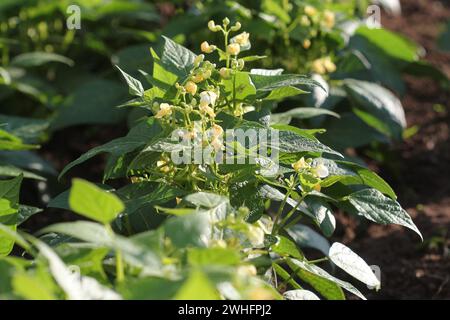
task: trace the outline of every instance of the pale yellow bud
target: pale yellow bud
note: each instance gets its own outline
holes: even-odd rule
[[[298,160],[298,161],[293,164],[292,163],[292,168],[296,171],[298,172],[299,171],[306,168],[309,168],[309,166],[307,162],[305,160],[303,156],[302,158]]]
[[[241,29],[241,24],[240,22],[236,22],[234,26],[229,29],[234,32],[235,32]]]
[[[216,48],[216,46],[212,45],[208,45],[210,44],[206,41],[204,41],[203,43],[202,41],[201,47],[201,51],[205,53],[212,53]]]
[[[199,83],[205,80],[203,76],[204,75],[198,74],[197,74],[192,77],[192,81],[196,83]]]
[[[212,20],[211,19],[208,23],[208,28],[212,31],[214,31],[216,28],[215,22]]]
[[[312,70],[316,73],[322,75],[326,73],[327,71],[324,65],[323,60],[324,59],[318,59],[314,61],[313,60],[312,66]]]
[[[317,9],[311,6],[305,6],[304,10],[306,15],[308,15],[310,17],[314,17],[317,13]]]
[[[192,81],[188,81],[185,86],[185,88],[186,92],[192,95],[195,95],[197,91],[197,85]]]
[[[331,73],[335,72],[337,68],[336,66],[331,59],[331,58],[328,57],[323,60],[323,65],[327,72]]]
[[[311,41],[309,39],[305,39],[303,42],[303,48],[307,50],[308,49],[311,47]]]
[[[172,106],[166,103],[161,103],[159,107],[160,108],[156,115],[155,114],[155,118],[160,119],[166,116],[168,116],[172,114]]]
[[[203,62],[205,56],[202,54],[201,54],[197,56],[194,61],[194,66],[197,67],[199,66],[201,62]]]
[[[232,43],[227,46],[227,52],[230,54],[235,56],[239,54],[240,52],[240,45],[236,43]]]
[[[223,68],[225,67],[221,68],[219,72],[221,77],[224,79],[229,79],[231,75],[231,70],[227,68]]]
[[[302,26],[306,27],[311,25],[311,23],[309,19],[306,15],[302,15],[304,16],[301,16],[300,23]]]
[[[324,12],[324,22],[327,27],[331,29],[332,28],[334,27],[335,23],[335,14],[332,12],[327,10],[327,11]]]
[[[211,70],[206,70],[202,75],[204,79],[208,79],[210,78],[212,74]]]
[[[166,166],[163,167],[162,168],[161,166],[160,171],[164,173],[168,173],[170,171],[170,167]]]
[[[160,160],[158,162],[157,160],[157,165],[158,169],[160,167],[162,167],[166,165],[166,161],[164,160]]]

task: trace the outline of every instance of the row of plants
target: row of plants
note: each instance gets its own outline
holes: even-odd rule
[[[128,134],[91,150],[68,165],[61,173],[61,178],[72,168],[102,153],[108,154],[102,185],[74,178],[71,189],[50,200],[49,207],[71,210],[87,219],[51,225],[31,235],[20,230],[20,225],[39,210],[19,204],[19,191],[24,174],[1,182],[0,241],[0,297],[8,299],[187,299],[345,299],[344,290],[361,298],[365,297],[355,286],[332,275],[331,269],[338,268],[373,289],[380,289],[380,282],[365,261],[343,243],[328,241],[336,227],[335,210],[383,224],[399,224],[421,234],[407,213],[396,200],[395,192],[380,176],[318,140],[323,130],[296,126],[285,119],[296,115],[272,111],[306,99],[296,99],[331,90],[320,79],[274,69],[247,67],[262,57],[249,53],[253,43],[253,33],[243,32],[241,23],[224,18],[220,24],[212,20],[207,23],[209,33],[221,41],[213,42],[209,36],[196,45],[203,53],[197,54],[166,37],[150,51],[154,66],[139,66],[141,76],[148,82],[147,89],[137,77],[117,67],[128,86],[133,99],[121,105],[121,109],[139,110],[142,116],[133,121]],[[33,147],[4,130],[2,148],[28,149]],[[231,131],[250,133],[244,141],[228,140],[224,134]],[[335,115],[330,110],[317,113],[305,107],[296,114]],[[346,78],[345,85],[361,84],[363,80]],[[119,189],[108,186],[115,181],[125,182]],[[367,105],[383,107],[366,98]],[[10,254],[15,247],[22,256]],[[108,92],[97,91],[97,95],[108,96]],[[233,161],[221,161],[224,154]],[[194,161],[200,148],[200,161]],[[364,97],[373,91],[360,92]],[[176,162],[177,157],[187,161]]]

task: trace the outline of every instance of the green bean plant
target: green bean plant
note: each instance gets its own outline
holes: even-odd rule
[[[444,74],[422,59],[425,52],[419,45],[399,34],[367,22],[368,7],[374,3],[383,5],[386,11],[380,12],[381,23],[387,19],[388,13],[400,14],[398,1],[309,0],[219,1],[193,1],[163,28],[163,33],[184,40],[187,46],[192,46],[199,36],[214,40],[214,36],[206,36],[201,26],[210,19],[222,19],[225,15],[242,21],[253,36],[252,43],[253,50],[266,58],[253,62],[255,67],[266,68],[278,67],[288,73],[308,74],[328,88],[328,95],[318,88],[312,90],[312,95],[291,97],[288,101],[271,106],[271,112],[277,115],[271,120],[275,123],[291,124],[308,128],[322,127],[327,130],[319,139],[341,152],[357,148],[361,151],[357,155],[368,156],[380,161],[385,159],[386,145],[400,141],[409,133],[400,97],[407,93],[403,75],[431,78],[448,88],[448,79]]]
[[[16,230],[20,220],[18,212],[18,180],[4,180],[1,186],[0,237],[1,249],[0,297],[10,299],[294,299],[345,299],[348,294],[364,299],[364,294],[352,284],[333,275],[337,267],[372,289],[380,289],[381,283],[364,260],[343,243],[327,241],[336,228],[335,209],[382,224],[400,224],[420,234],[407,212],[400,206],[391,187],[375,173],[354,163],[345,161],[340,153],[321,143],[315,136],[320,131],[272,123],[270,114],[259,118],[260,111],[273,102],[299,95],[305,95],[313,89],[325,90],[320,83],[303,75],[283,74],[271,69],[248,69],[246,65],[260,57],[245,54],[251,47],[252,34],[241,30],[241,24],[225,18],[220,25],[213,21],[208,22],[208,30],[222,38],[216,43],[200,41],[201,54],[196,54],[164,36],[162,48],[150,50],[153,61],[152,73],[142,72],[151,87],[146,89],[140,81],[119,68],[133,98],[120,107],[143,110],[147,114],[136,120],[127,135],[90,150],[68,165],[59,176],[64,177],[71,168],[102,153],[108,154],[102,183],[96,184],[73,178],[71,189],[54,198],[49,205],[54,208],[69,209],[82,216],[84,220],[54,224],[33,235]],[[24,258],[9,254],[15,244],[23,249]]]

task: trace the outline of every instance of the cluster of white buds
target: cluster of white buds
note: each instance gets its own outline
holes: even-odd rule
[[[312,159],[306,159],[303,157],[296,162],[292,164],[292,168],[297,172],[303,172],[303,171],[312,173],[315,176],[322,179],[322,178],[326,178],[329,174],[329,170],[327,166],[322,162],[324,161],[318,161],[313,167],[312,163]]]

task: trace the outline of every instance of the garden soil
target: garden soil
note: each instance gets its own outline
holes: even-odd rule
[[[391,150],[392,158],[388,160],[386,167],[378,169],[398,193],[399,201],[408,211],[424,236],[424,243],[412,232],[407,229],[395,226],[382,226],[372,224],[366,228],[359,226],[357,222],[341,215],[339,219],[343,226],[340,231],[346,242],[370,264],[377,264],[381,270],[382,289],[377,293],[369,294],[367,298],[376,299],[450,299],[450,152],[449,129],[450,120],[449,105],[449,91],[445,92],[434,81],[407,77],[407,94],[401,99],[405,109],[408,127],[418,127],[418,132],[403,143],[397,145]],[[382,16],[382,22],[385,27],[405,35],[422,45],[427,52],[425,59],[434,65],[450,77],[450,55],[439,51],[436,45],[436,40],[450,17],[450,1],[406,0],[402,2],[403,11],[402,17]]]

